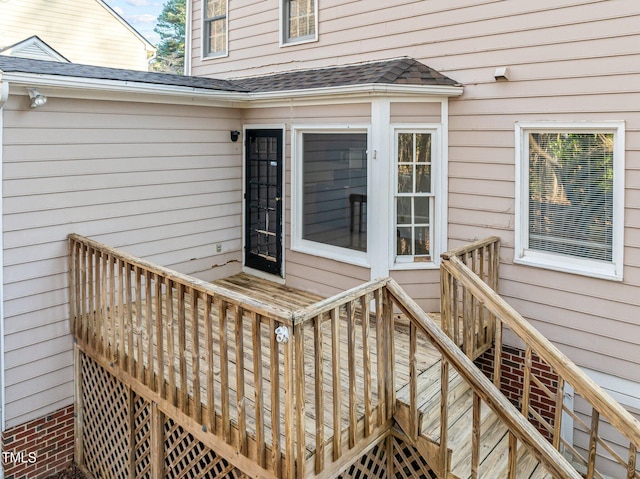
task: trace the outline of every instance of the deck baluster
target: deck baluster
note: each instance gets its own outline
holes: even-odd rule
[[[265,453],[266,449],[265,445],[264,422],[264,403],[263,380],[263,369],[261,331],[261,316],[252,311],[249,314],[252,326],[253,354],[254,383],[255,399],[256,446],[256,460],[259,466],[265,467]]]
[[[165,372],[163,326],[162,302],[163,294],[163,281],[161,276],[157,274],[154,275],[155,295],[155,315],[156,353],[157,368],[156,373],[156,390],[162,397],[166,397],[165,383],[164,370]]]
[[[215,371],[213,341],[213,331],[212,304],[215,298],[211,295],[207,294],[204,299],[204,315],[205,337],[206,383],[207,405],[207,416],[205,425],[214,435],[216,432],[215,394]]]
[[[276,331],[278,324],[275,319],[270,319],[270,367],[271,397],[272,444],[272,469],[276,477],[281,477],[282,472],[281,441],[280,385],[280,372],[279,345],[276,339]]]
[[[231,439],[230,430],[230,421],[229,376],[228,345],[228,335],[227,331],[228,325],[228,307],[225,301],[218,299],[219,325],[220,378],[221,390],[221,404],[222,438],[229,444]]]
[[[200,372],[200,343],[199,320],[199,299],[200,293],[193,288],[189,288],[190,303],[191,341],[192,363],[191,374],[193,383],[192,390],[194,411],[192,413],[192,418],[202,424],[202,408],[201,395]]]
[[[340,312],[338,306],[330,311],[331,321],[331,333],[332,355],[333,359],[332,366],[333,408],[333,460],[336,461],[341,457],[342,451],[342,436],[337,432],[342,431],[342,420],[341,416],[342,406],[341,383],[341,364],[340,341]]]
[[[478,479],[478,474],[480,459],[480,445],[481,431],[480,427],[481,413],[481,399],[476,392],[473,393],[472,428],[471,464],[471,472],[470,479]]]
[[[356,338],[356,329],[355,324],[356,306],[354,301],[349,301],[346,306],[347,312],[348,364],[348,382],[349,386],[348,390],[349,402],[349,432],[348,436],[349,442],[349,450],[355,446],[357,438],[357,397],[356,374],[356,360],[355,356]]]
[[[165,278],[166,296],[165,300],[166,308],[166,326],[167,348],[168,380],[168,390],[167,399],[172,406],[176,406],[177,396],[176,386],[175,355],[175,346],[174,303],[173,299],[174,295],[174,285],[172,280],[168,278]]]
[[[316,437],[315,446],[316,450],[315,459],[315,471],[318,475],[324,468],[324,444],[325,440],[324,429],[324,397],[325,393],[323,368],[324,364],[323,351],[323,340],[322,323],[323,315],[321,314],[313,319],[314,346],[315,386],[315,401],[316,423]]]
[[[302,323],[294,325],[294,334],[293,334],[295,361],[295,374],[294,378],[295,384],[295,441],[297,466],[296,477],[305,477],[306,448],[306,431],[305,427],[306,415],[306,390],[305,385],[306,381],[305,368],[305,325],[303,321]],[[287,449],[289,455],[292,455],[293,449]],[[317,410],[316,412],[316,422],[317,420]]]
[[[236,364],[236,392],[238,423],[238,428],[239,442],[238,447],[240,453],[246,455],[247,451],[246,408],[245,392],[244,341],[244,312],[242,308],[234,304],[235,338]]]
[[[360,297],[361,304],[362,340],[363,364],[364,388],[364,437],[369,437],[372,432],[373,426],[372,414],[373,408],[373,404],[371,378],[371,362],[370,339],[370,302],[369,293]]]
[[[386,419],[386,415],[387,405],[385,399],[385,368],[384,353],[386,341],[385,326],[383,319],[382,290],[379,288],[374,291],[375,314],[376,344],[378,358],[377,363],[377,386],[378,408],[378,426],[382,425]]]

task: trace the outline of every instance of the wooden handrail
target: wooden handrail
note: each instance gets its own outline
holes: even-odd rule
[[[390,278],[378,278],[370,281],[317,302],[309,306],[294,311],[291,316],[293,324],[298,324],[317,316],[328,312],[336,308],[344,305],[357,298],[372,292],[386,285]]]
[[[407,316],[411,324],[425,334],[442,355],[471,386],[476,394],[505,422],[514,436],[528,447],[535,456],[555,478],[580,479],[582,477],[556,449],[541,436],[538,432],[497,389],[487,377],[461,352],[457,346],[399,286],[394,280],[390,280],[387,284],[386,288],[393,298],[395,303]]]
[[[475,275],[459,258],[452,256],[449,260],[450,264],[446,262],[442,262],[442,267],[464,284],[479,301],[506,326],[518,336],[552,367],[558,375],[573,386],[575,391],[585,399],[637,448],[640,448],[640,422],[636,419],[588,376],[564,354],[534,328],[512,307]]]
[[[455,256],[459,256],[458,257],[490,245],[494,243],[499,242],[500,238],[496,236],[491,236],[484,239],[475,241],[466,245],[445,252],[441,254],[441,259],[449,259]]]

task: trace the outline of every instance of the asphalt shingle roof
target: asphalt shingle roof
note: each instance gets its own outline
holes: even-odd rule
[[[454,86],[460,84],[412,58],[400,58],[390,60],[325,68],[295,71],[234,80],[241,86],[252,92],[261,92],[282,91],[368,84],[386,84],[431,85]]]
[[[134,82],[147,84],[170,85],[228,92],[247,93],[281,92],[295,90],[371,84],[458,86],[458,83],[423,64],[411,58],[401,58],[383,61],[294,71],[267,75],[229,80],[130,70],[19,58],[0,55],[0,70],[6,72],[15,72],[83,78]]]

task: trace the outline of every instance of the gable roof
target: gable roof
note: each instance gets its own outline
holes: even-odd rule
[[[63,62],[69,62],[69,60],[50,46],[36,35],[35,35],[26,39],[4,48],[0,50],[0,54],[16,57],[41,60]]]
[[[458,95],[463,92],[460,84],[412,58],[402,58],[375,62],[293,71],[263,76],[233,79],[222,79],[130,70],[75,64],[6,57],[0,56],[0,73],[14,73],[27,81],[27,77],[37,76],[39,83],[46,84],[45,77],[51,82],[55,82],[56,86],[64,88],[66,82],[71,82],[75,79],[91,80],[94,90],[101,85],[105,90],[109,89],[110,82],[125,82],[129,88],[143,88],[150,85],[163,86],[166,94],[173,87],[252,95],[279,94],[290,95],[316,91],[327,92],[344,88],[346,93],[353,92],[352,88],[372,88],[378,86],[388,87],[393,86],[441,87],[437,94],[446,95]]]

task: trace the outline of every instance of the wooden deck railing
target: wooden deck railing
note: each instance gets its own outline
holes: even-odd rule
[[[334,471],[348,451],[358,451],[390,428],[394,398],[393,381],[393,365],[391,345],[392,330],[391,309],[385,289],[388,279],[375,280],[295,312],[293,316],[296,370],[297,425],[304,424],[305,411],[311,409],[315,424],[315,437],[308,449],[315,450],[314,471],[317,475],[331,464]],[[304,464],[305,431],[302,425],[297,432],[298,464]],[[312,370],[305,371],[305,351],[313,360]],[[347,343],[347,357],[342,356],[340,343]],[[325,442],[332,436],[330,450],[325,451]],[[331,376],[331,382],[324,381],[324,374]],[[310,388],[305,387],[306,382],[312,383]],[[341,432],[347,430],[345,439]],[[301,478],[305,472],[299,469]],[[346,382],[342,379],[346,374]]]
[[[441,318],[443,330],[452,338],[461,345],[463,350],[469,358],[475,359],[494,344],[494,336],[502,331],[496,329],[495,317],[484,308],[479,307],[477,300],[469,292],[460,285],[455,277],[442,270],[441,275]],[[498,237],[489,238],[471,243],[465,246],[441,254],[444,262],[455,256],[470,269],[493,290],[497,292],[499,273],[499,261],[500,241]]]
[[[636,470],[636,459],[640,446],[640,423],[596,384],[579,368],[535,329],[516,311],[497,294],[491,281],[484,280],[474,272],[459,254],[459,249],[444,255],[441,268],[444,304],[455,303],[453,299],[456,295],[465,298],[465,312],[472,311],[473,324],[465,319],[464,325],[473,332],[483,328],[483,318],[495,318],[494,384],[499,387],[502,367],[502,332],[505,327],[522,340],[526,348],[524,364],[521,409],[524,418],[536,421],[550,435],[553,448],[570,453],[574,461],[581,465],[587,479],[604,477],[597,469],[597,450],[600,446],[608,460],[619,464],[623,472],[618,472],[615,477],[625,477],[629,479],[639,479],[640,475]],[[588,437],[587,453],[582,453],[562,438],[561,433],[563,412],[572,417],[578,430]],[[590,418],[586,420],[567,407],[563,392],[565,384],[572,386],[575,394],[588,403],[592,411]],[[618,445],[609,444],[598,432],[602,420],[607,421],[626,441],[626,453],[619,452]],[[537,394],[544,394],[555,406],[555,417],[549,422],[531,404],[534,387]],[[532,358],[534,354],[558,376],[559,382],[554,391],[542,377],[537,376],[532,366]],[[456,308],[442,307],[443,324],[456,323]],[[489,242],[497,245],[497,239],[490,238],[475,245],[479,246]],[[465,347],[468,355],[473,358],[477,355],[468,354],[470,348]],[[472,335],[463,332],[464,338]]]
[[[269,471],[273,477],[296,478],[294,455],[283,455],[283,447],[289,447],[294,439],[295,398],[294,393],[293,342],[277,343],[275,331],[279,326],[292,327],[290,312],[153,264],[78,235],[71,235],[69,262],[72,329],[79,347],[103,365],[134,385],[143,385],[153,393],[153,400],[164,413],[182,419],[181,424],[197,437],[202,437],[229,457],[236,457],[244,470],[256,471],[256,477],[263,477],[262,469]],[[162,459],[150,476],[162,477]],[[249,412],[252,418],[251,425],[246,422]],[[243,367],[248,360],[252,367]],[[270,442],[266,437],[270,430]]]
[[[69,262],[72,329],[80,349],[130,383],[148,388],[161,411],[178,420],[217,450],[239,461],[238,467],[261,478],[263,468],[275,477],[301,478],[311,471],[316,475],[331,466],[332,470],[348,465],[355,455],[390,429],[393,399],[393,364],[389,343],[391,310],[385,290],[386,280],[377,280],[295,312],[283,309],[156,265],[81,236],[71,234]],[[373,367],[378,378],[372,385]],[[340,349],[346,343],[346,356]]]
[[[517,462],[517,440],[526,445],[529,450],[555,478],[580,479],[581,477],[562,455],[549,444],[534,427],[519,414],[517,410],[497,389],[491,382],[438,326],[392,279],[386,286],[393,305],[401,310],[410,321],[410,401],[407,436],[417,441],[419,422],[417,404],[419,399],[418,392],[418,376],[415,365],[416,349],[420,337],[424,337],[442,354],[440,377],[440,415],[439,450],[425,450],[429,463],[440,478],[447,478],[450,470],[449,441],[448,432],[450,415],[457,413],[449,409],[448,391],[449,377],[453,368],[473,389],[473,411],[471,456],[470,471],[465,472],[465,477],[476,479],[478,475],[481,450],[480,436],[481,432],[481,409],[482,403],[486,404],[508,428],[510,437],[508,462],[509,478],[515,478]]]

